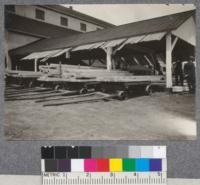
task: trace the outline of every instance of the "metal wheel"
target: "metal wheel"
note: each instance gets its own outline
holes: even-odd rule
[[[145,89],[145,94],[148,95],[152,95],[153,93],[153,88],[151,84],[149,85],[147,85]]]
[[[54,90],[56,90],[56,91],[60,89],[60,85],[55,85]]]
[[[118,94],[118,99],[121,100],[125,100],[128,96],[127,92],[125,91],[120,91],[116,94]]]
[[[41,82],[40,87],[45,87],[44,83],[42,83]]]
[[[83,88],[80,90],[80,94],[86,94],[88,92],[87,88]]]
[[[34,83],[33,81],[30,81],[28,85],[29,88],[33,87]]]

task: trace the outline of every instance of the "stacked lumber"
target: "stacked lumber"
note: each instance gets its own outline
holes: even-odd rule
[[[69,65],[61,65],[61,69],[62,77],[65,78],[73,77],[80,78],[93,78],[102,77],[121,76],[132,76],[132,74],[126,71],[116,70],[109,71],[105,69],[92,67],[87,66]],[[60,66],[56,64],[52,64],[48,66],[40,66],[40,70],[47,74],[49,75],[47,76],[54,76],[59,75],[60,71]]]
[[[6,73],[5,73],[7,76],[16,77],[31,78],[36,78],[41,76],[43,74],[40,72],[26,71],[22,71],[10,70],[6,70]]]
[[[104,82],[142,82],[146,81],[155,82],[163,81],[163,76],[148,75],[142,76],[135,76],[131,73],[127,71],[115,70],[111,70],[109,71],[105,69],[86,66],[70,65],[61,65],[61,73],[63,74],[59,74],[60,69],[58,64],[54,64],[49,66],[48,70],[50,72],[40,78],[39,77],[39,81],[52,81],[56,82],[60,81],[67,82],[87,82],[91,81]]]

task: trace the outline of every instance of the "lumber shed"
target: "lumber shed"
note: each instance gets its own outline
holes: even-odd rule
[[[146,20],[127,24],[96,31],[64,37],[60,37],[51,39],[44,39],[28,45],[10,51],[10,55],[14,65],[13,70],[17,66],[22,70],[31,70],[37,72],[40,65],[47,65],[51,63],[57,63],[62,62],[62,64],[78,65],[93,66],[103,68],[110,71],[116,69],[132,71],[136,75],[140,75],[146,73],[152,75],[166,75],[166,88],[170,90],[173,86],[173,80],[172,69],[174,60],[179,59],[183,61],[188,59],[189,56],[195,56],[196,34],[195,10],[174,14]]]

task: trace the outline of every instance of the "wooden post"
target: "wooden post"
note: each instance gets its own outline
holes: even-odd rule
[[[6,54],[6,59],[5,57],[6,61],[6,69],[11,70],[12,68],[12,62],[9,54],[8,53],[7,51]]]
[[[106,50],[106,58],[107,66],[107,70],[111,70],[112,68],[112,51],[113,51],[112,47],[108,47]]]
[[[166,36],[166,88],[169,90],[171,90],[172,86],[172,44],[171,33],[168,33]]]
[[[59,65],[59,76],[61,79],[62,75],[62,62],[60,60]]]
[[[34,71],[37,72],[37,63],[38,59],[35,58],[34,63]]]
[[[178,40],[178,37],[176,37],[172,43],[172,52],[175,47]]]

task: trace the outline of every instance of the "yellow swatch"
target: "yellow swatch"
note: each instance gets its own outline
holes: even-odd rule
[[[118,158],[112,158],[114,159],[109,159],[110,172],[121,172],[122,170],[122,159]]]

